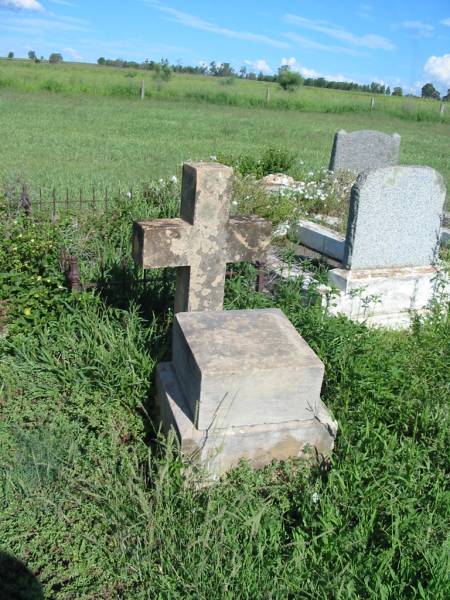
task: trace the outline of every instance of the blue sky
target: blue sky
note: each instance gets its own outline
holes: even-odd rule
[[[450,0],[384,0],[361,2],[354,0],[333,0],[310,2],[303,0],[229,0],[225,2],[169,0],[86,1],[80,0],[0,0],[0,56],[12,51],[18,56],[24,56],[31,48],[39,55],[47,56],[52,52],[62,52],[64,59],[95,62],[99,56],[141,61],[147,58],[155,60],[166,57],[172,62],[181,61],[185,64],[198,64],[204,61],[231,62],[237,69],[242,66],[267,73],[275,72],[281,64],[288,64],[306,76],[324,76],[330,79],[347,79],[361,82],[380,81],[391,86],[401,85],[407,91],[417,91],[425,82],[432,81],[442,92],[450,88]]]

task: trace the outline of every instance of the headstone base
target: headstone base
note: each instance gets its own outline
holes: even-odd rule
[[[416,267],[373,270],[356,270],[334,269],[329,272],[328,277],[330,283],[339,290],[338,296],[333,295],[328,304],[329,313],[337,315],[343,314],[356,321],[365,321],[368,325],[377,326],[383,325],[392,328],[407,328],[411,323],[411,314],[424,314],[430,302],[439,289],[445,293],[450,293],[450,285],[444,274],[434,267]]]
[[[170,429],[174,430],[178,438],[183,456],[190,461],[202,465],[208,481],[214,481],[231,469],[237,466],[240,460],[245,460],[257,469],[269,464],[274,460],[281,460],[302,457],[314,463],[331,454],[338,425],[332,418],[326,406],[320,401],[316,406],[316,411],[311,419],[300,421],[290,421],[282,423],[220,428],[201,430],[196,429],[189,414],[188,403],[182,390],[172,363],[162,363],[157,367],[156,382],[157,393],[156,403],[163,429],[167,433]]]

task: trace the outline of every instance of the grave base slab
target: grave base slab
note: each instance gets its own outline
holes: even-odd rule
[[[410,326],[412,314],[425,314],[430,302],[439,290],[445,293],[450,293],[450,285],[444,274],[433,266],[405,268],[358,270],[332,269],[328,275],[329,282],[338,290],[338,295],[332,295],[331,300],[322,300],[327,302],[329,313],[336,315],[343,314],[356,321],[363,321],[372,326],[386,326],[392,328],[406,328]]]
[[[216,480],[243,460],[248,461],[253,468],[260,468],[269,464],[274,460],[282,460],[302,457],[312,462],[318,462],[332,453],[338,425],[332,418],[326,406],[320,400],[310,419],[299,421],[290,421],[281,423],[198,430],[191,419],[187,400],[183,392],[172,363],[162,363],[157,366],[156,381],[156,405],[164,432],[168,433],[172,428],[179,441],[183,456],[191,463],[202,465],[209,483]]]

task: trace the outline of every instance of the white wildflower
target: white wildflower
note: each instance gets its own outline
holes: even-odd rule
[[[313,503],[316,504],[318,503],[320,499],[320,495],[316,492],[314,492],[311,498]]]

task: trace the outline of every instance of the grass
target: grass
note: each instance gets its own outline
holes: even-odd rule
[[[279,111],[199,104],[194,102],[175,103],[168,100],[151,100],[147,102],[125,99],[56,95],[48,93],[20,93],[3,90],[0,97],[0,134],[2,138],[2,159],[0,163],[0,178],[5,179],[19,174],[34,189],[41,186],[49,193],[54,186],[63,193],[67,186],[72,194],[76,194],[80,185],[88,189],[93,184],[113,188],[136,186],[151,179],[179,174],[182,161],[189,159],[208,159],[212,155],[260,155],[270,144],[285,148],[297,156],[291,172],[296,176],[328,165],[334,133],[341,128],[349,130],[371,128],[391,132],[398,131],[402,136],[401,163],[430,165],[442,173],[450,190],[450,154],[448,150],[449,126],[437,123],[403,121],[384,114],[313,114]]]
[[[281,282],[270,296],[254,292],[255,270],[249,265],[236,266],[226,284],[226,308],[280,307],[325,364],[326,373],[322,396],[340,424],[333,460],[310,470],[295,459],[254,472],[244,463],[211,489],[200,488],[201,472],[186,480],[182,474],[183,463],[173,439],[160,436],[152,413],[153,377],[156,364],[170,355],[174,272],[151,271],[146,288],[132,286],[126,294],[116,287],[70,295],[58,266],[62,247],[79,256],[83,281],[100,278],[99,258],[104,260],[103,276],[110,284],[121,280],[124,273],[139,274],[130,259],[130,225],[135,218],[172,217],[178,213],[178,184],[151,184],[146,195],[112,197],[106,215],[92,210],[47,224],[7,212],[0,196],[0,597],[33,600],[189,599],[382,599],[447,600],[450,594],[449,418],[450,324],[448,299],[440,298],[427,318],[414,321],[411,332],[374,331],[346,319],[329,317],[320,307],[302,303],[301,281]],[[93,183],[119,189],[178,172],[182,160],[208,158],[210,154],[261,155],[270,143],[296,154],[293,174],[327,165],[334,130],[371,127],[402,134],[402,163],[430,164],[442,172],[449,183],[448,125],[402,119],[381,112],[319,113],[229,106],[152,97],[145,101],[84,93],[36,91],[48,74],[43,65],[19,65],[14,62],[7,75],[28,72],[30,77],[1,89],[0,134],[2,138],[1,179],[8,182],[18,174],[33,188],[69,188],[71,193]],[[54,72],[74,81],[88,77],[120,78],[124,73],[64,66]]]
[[[163,203],[159,196],[115,203],[108,218],[64,219],[49,227],[18,218],[15,225],[2,214],[0,243],[2,271],[21,278],[21,287],[0,297],[9,305],[8,335],[0,339],[0,551],[23,562],[40,582],[45,599],[178,598],[301,598],[310,599],[449,598],[450,500],[448,488],[450,329],[448,304],[437,305],[428,319],[416,321],[411,332],[370,331],[363,325],[327,316],[320,308],[301,303],[301,281],[282,282],[271,297],[254,292],[255,269],[247,265],[236,268],[226,287],[226,308],[280,307],[325,363],[326,375],[322,396],[338,420],[340,428],[332,464],[309,470],[297,460],[274,464],[259,472],[242,465],[214,488],[202,489],[196,485],[200,474],[187,481],[182,477],[182,462],[172,438],[160,438],[151,415],[154,367],[169,354],[173,276],[153,270],[144,298],[135,291],[126,297],[46,291],[53,304],[48,308],[41,299],[32,305],[32,314],[24,318],[23,306],[31,306],[25,287],[36,290],[36,272],[52,283],[57,271],[58,248],[61,243],[82,249],[82,276],[91,277],[96,249],[102,247],[110,280],[121,275],[115,268],[128,245],[132,218],[173,214],[178,202],[168,194]],[[0,596],[10,580],[7,572],[0,579]],[[18,249],[11,253],[11,229]]]

